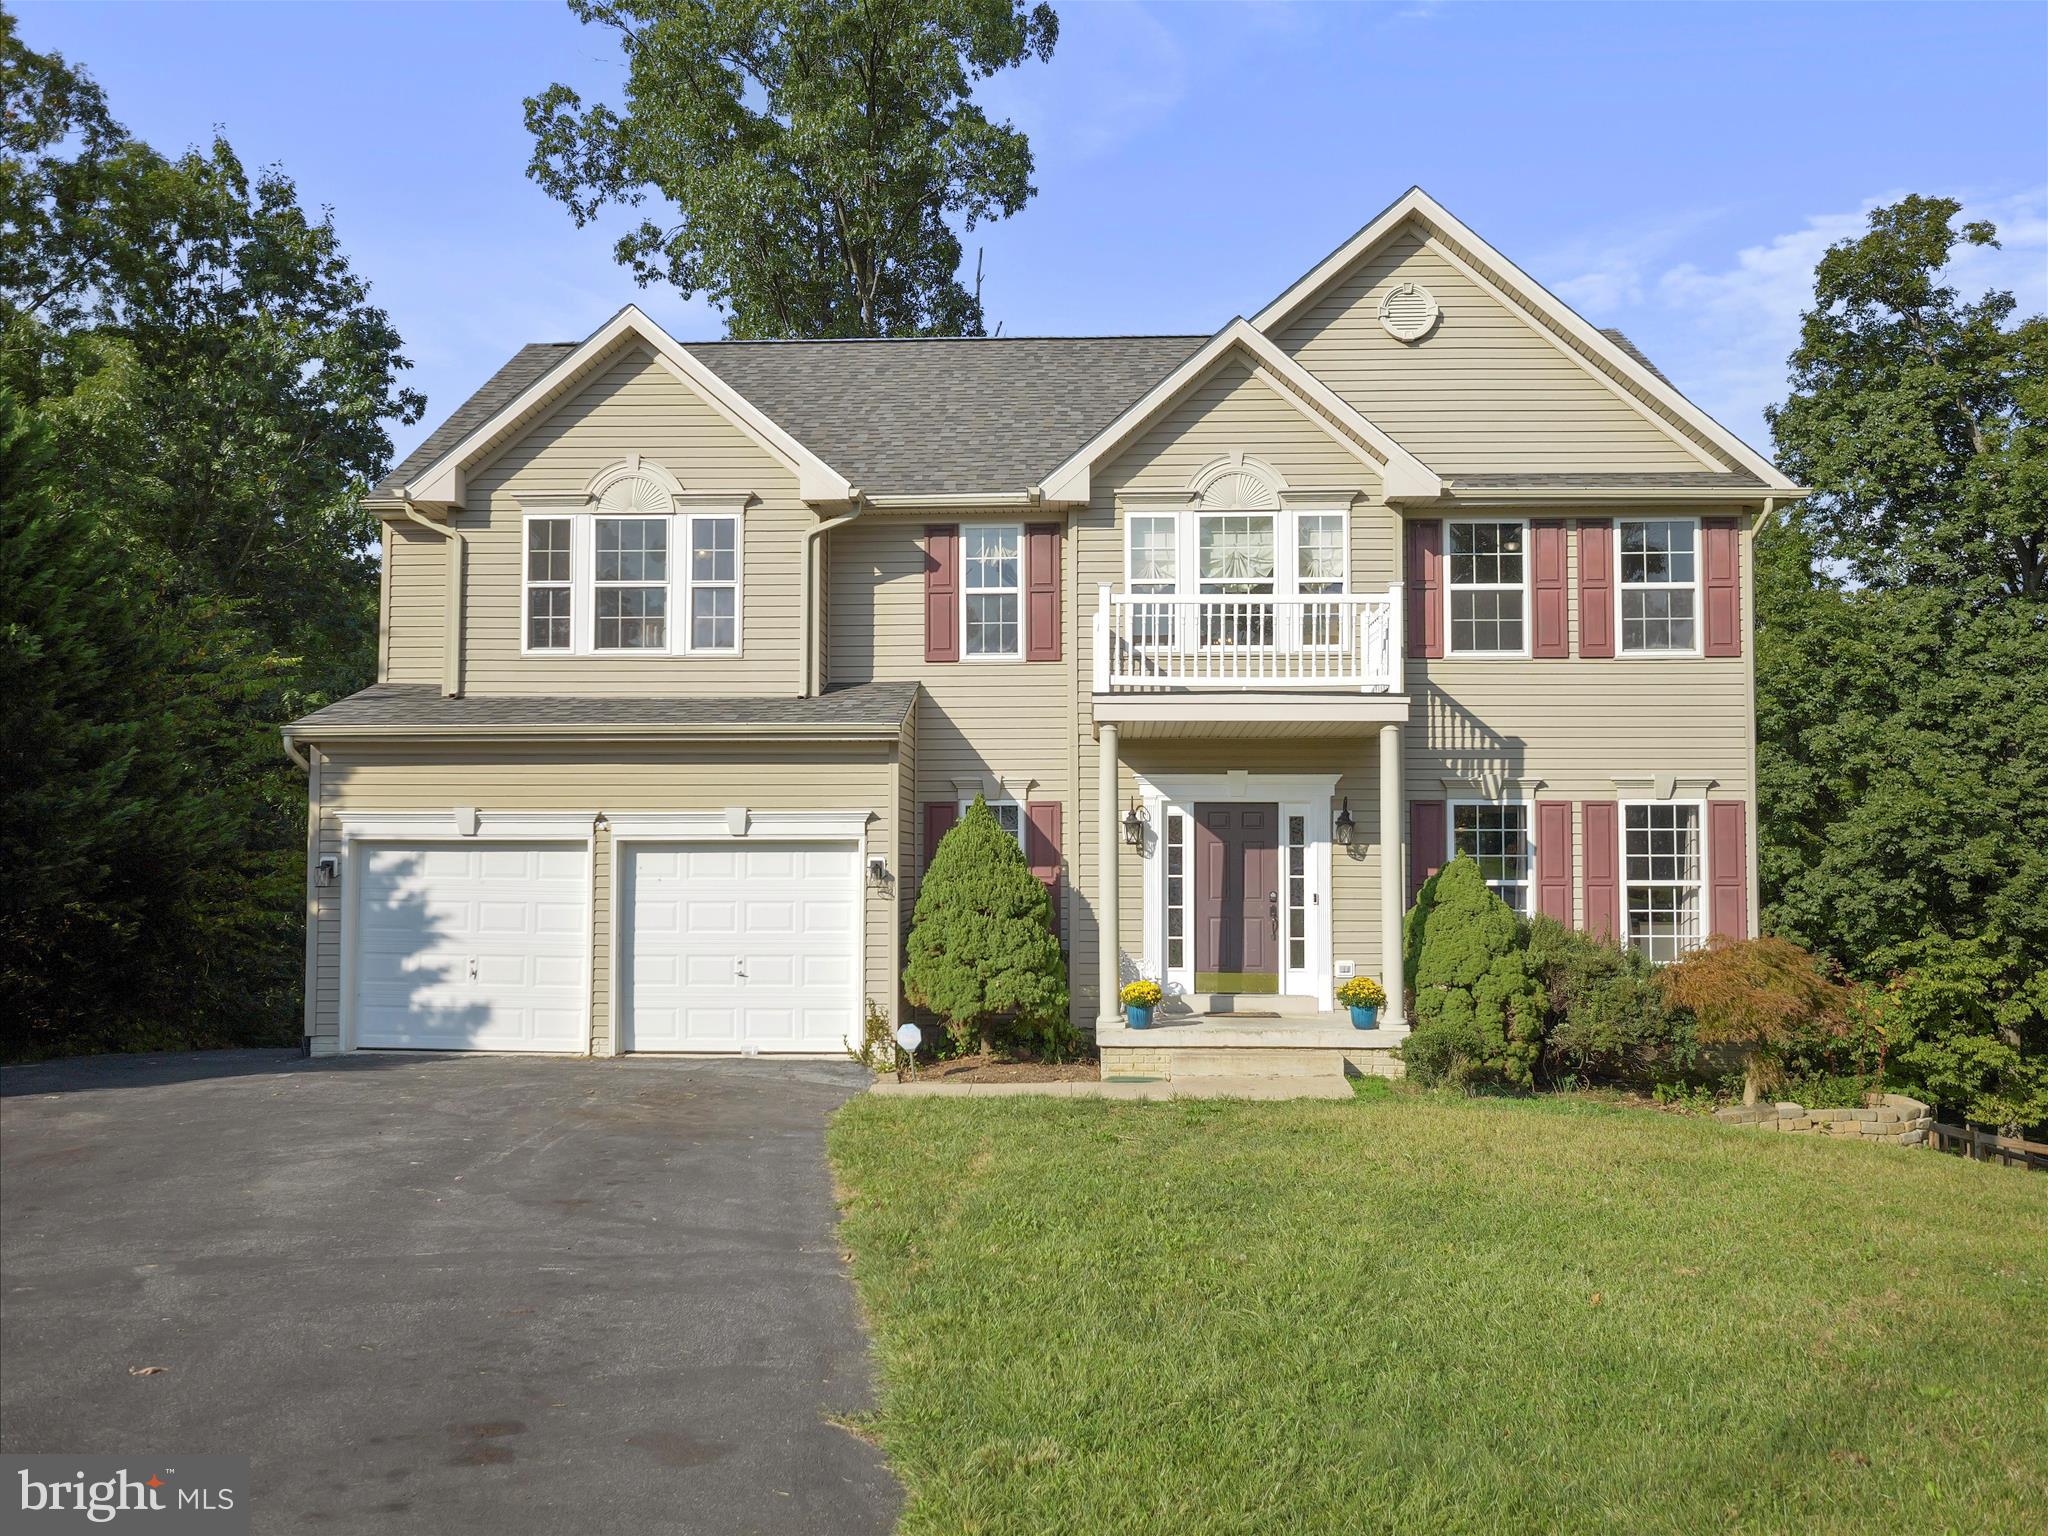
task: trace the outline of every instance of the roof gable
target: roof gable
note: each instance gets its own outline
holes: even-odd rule
[[[1688,400],[1631,347],[1588,323],[1416,186],[1403,195],[1261,310],[1253,322],[1268,334],[1278,334],[1356,266],[1410,226],[1420,230],[1429,247],[1532,326],[1553,345],[1615,393],[1664,424],[1667,431],[1696,446],[1696,456],[1704,467],[1734,466],[1757,476],[1774,490],[1797,491],[1776,466]]]

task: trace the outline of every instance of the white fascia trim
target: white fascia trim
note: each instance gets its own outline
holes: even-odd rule
[[[1738,463],[1761,477],[1775,494],[1795,493],[1797,489],[1771,462],[1692,403],[1669,382],[1658,378],[1418,187],[1413,187],[1259,312],[1252,322],[1264,332],[1283,324],[1316,297],[1333,280],[1412,217],[1419,217],[1496,269],[1521,294],[1528,307],[1541,314],[1641,392],[1662,405]]]
[[[738,838],[775,840],[816,839],[854,840],[862,838],[874,813],[864,810],[798,811],[757,811],[743,806],[712,811],[608,813],[606,821],[614,840],[724,841]]]
[[[797,474],[800,497],[809,502],[841,502],[849,499],[850,484],[744,398],[637,307],[629,304],[495,415],[421,472],[400,494],[408,501],[457,507],[466,501],[465,471],[492,441],[630,333],[649,347],[665,366],[730,422]]]
[[[1385,499],[1432,501],[1442,493],[1442,480],[1422,462],[1342,400],[1240,316],[1230,322],[1155,387],[1045,479],[1042,492],[1047,502],[1086,503],[1089,499],[1091,469],[1121,449],[1188,388],[1205,376],[1231,348],[1242,348],[1269,377],[1261,381],[1382,478]]]
[[[455,807],[446,810],[391,812],[337,810],[331,813],[341,825],[343,840],[459,841],[587,841],[592,835],[598,812],[521,812],[476,810],[476,832],[464,833]]]

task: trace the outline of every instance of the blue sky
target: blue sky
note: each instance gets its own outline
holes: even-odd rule
[[[1599,324],[1621,326],[1695,399],[1751,441],[1768,446],[1760,410],[1779,395],[1815,258],[1876,203],[1910,191],[1954,195],[2002,228],[2004,251],[1973,254],[1958,275],[1965,288],[2014,287],[2027,311],[2048,310],[2048,7],[2040,4],[1406,4],[1383,5],[1063,4],[1056,57],[985,84],[984,103],[1031,134],[1040,193],[1018,217],[968,236],[985,254],[989,319],[1010,334],[1210,331],[1235,314],[1250,314],[1413,182]],[[87,66],[130,128],[168,151],[224,130],[246,161],[283,163],[310,205],[332,205],[347,250],[399,327],[429,403],[428,422],[393,433],[401,454],[523,341],[579,338],[630,299],[685,340],[722,333],[709,305],[630,283],[601,229],[579,229],[528,181],[521,99],[556,80],[616,101],[621,69],[608,33],[579,26],[561,4],[22,4],[23,38]]]

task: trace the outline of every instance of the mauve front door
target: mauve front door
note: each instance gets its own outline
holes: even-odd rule
[[[1278,907],[1279,875],[1278,806],[1276,804],[1199,804],[1195,807],[1196,991],[1278,991]]]

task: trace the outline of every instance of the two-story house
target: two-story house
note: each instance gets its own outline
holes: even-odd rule
[[[1754,519],[1799,488],[1690,402],[1619,334],[1593,328],[1419,190],[1412,190],[1255,315],[1208,335],[680,344],[630,307],[582,343],[527,345],[373,491],[385,538],[378,683],[286,728],[309,781],[307,1032],[317,1053],[377,1047],[586,1052],[839,1052],[868,1005],[898,1015],[900,950],[924,864],[963,806],[984,795],[1053,893],[1080,1023],[1112,1053],[1200,1031],[1132,1033],[1118,1019],[1118,980],[1148,974],[1203,1016],[1258,1000],[1314,1014],[1350,973],[1399,977],[1402,915],[1420,881],[1456,850],[1473,853],[1502,897],[1669,957],[1713,932],[1750,933],[1756,914],[1750,542]],[[1370,1058],[1404,1034],[1397,986],[1379,1031],[1300,1039]]]

